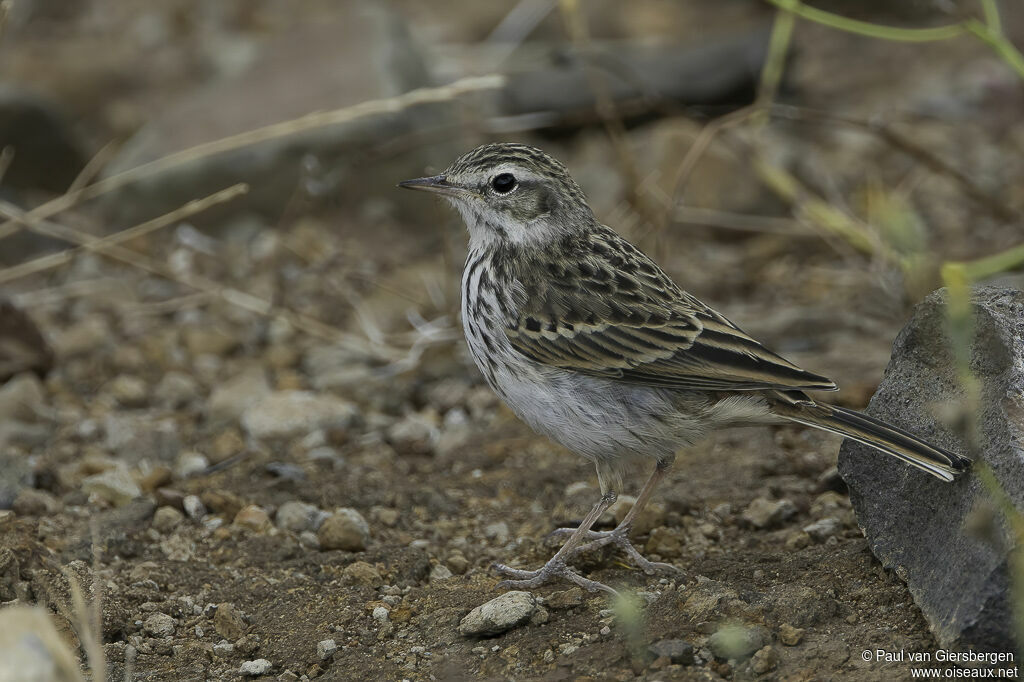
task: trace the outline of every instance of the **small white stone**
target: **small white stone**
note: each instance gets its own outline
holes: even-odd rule
[[[380,606],[373,608],[372,614],[372,618],[377,621],[383,623],[389,621],[389,611],[385,607]]]
[[[248,676],[257,676],[265,674],[271,670],[272,665],[268,659],[256,659],[254,660],[246,661],[242,663],[239,670],[240,674]]]

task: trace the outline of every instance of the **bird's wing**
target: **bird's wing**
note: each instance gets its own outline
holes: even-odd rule
[[[652,260],[606,227],[595,233],[564,243],[560,250],[519,274],[525,296],[505,334],[515,350],[536,362],[590,375],[657,387],[700,390],[835,390],[835,384],[827,378],[805,371],[770,351],[711,308],[679,289]]]

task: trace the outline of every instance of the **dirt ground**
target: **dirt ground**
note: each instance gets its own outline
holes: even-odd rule
[[[405,348],[431,325],[436,338],[405,363],[333,344],[168,280],[86,253],[50,274],[13,282],[3,292],[34,317],[57,351],[57,365],[41,382],[25,374],[0,388],[33,405],[6,446],[5,466],[24,468],[26,484],[0,519],[0,599],[48,606],[69,643],[79,644],[65,571],[80,576],[102,606],[102,638],[112,679],[165,680],[242,680],[244,663],[268,661],[249,678],[348,680],[868,680],[908,678],[909,664],[862,661],[863,650],[932,651],[938,646],[902,581],[872,558],[835,468],[839,439],[796,427],[735,429],[682,454],[633,534],[648,556],[678,566],[678,575],[646,576],[610,550],[580,560],[583,572],[631,596],[621,603],[559,583],[541,587],[530,620],[493,637],[465,636],[458,627],[468,612],[499,595],[493,562],[538,568],[557,548],[548,533],[583,516],[600,495],[591,466],[523,426],[489,391],[463,348],[456,311],[464,235],[455,215],[426,198],[417,225],[388,210],[389,194],[381,189],[377,206],[328,206],[274,223],[235,216],[201,230],[178,226],[132,246],[185,271],[258,295],[357,335]],[[521,135],[564,159],[595,199],[597,213],[652,252],[678,282],[796,364],[837,379],[840,404],[863,408],[883,373],[891,343],[915,301],[896,269],[794,220],[781,232],[678,225],[651,236],[626,206],[613,151],[601,129],[557,139]],[[1020,116],[1008,122],[992,99],[1019,110],[1020,96],[982,46],[928,47],[899,74],[879,70],[905,47],[835,38],[823,28],[806,27],[792,77],[806,104],[858,115],[925,106],[955,114],[922,119],[912,134],[993,186],[1018,210],[1024,205],[1020,186],[998,184],[1024,139]],[[859,201],[882,181],[899,184],[940,258],[978,257],[1020,240],[1013,228],[986,216],[963,222],[976,208],[950,185],[870,136],[779,126],[768,143],[831,198]],[[145,112],[185,91],[196,64],[171,69],[160,54],[150,64],[168,70],[165,85],[116,82],[112,65],[90,82],[118,103],[76,124],[96,140],[140,126]],[[790,209],[759,186],[744,162],[722,149],[701,166],[692,191],[716,205],[788,221]],[[643,168],[657,167],[669,142],[693,141],[697,124],[672,118],[630,130],[628,140]],[[55,91],[72,78],[75,50],[65,43],[43,70]],[[97,25],[55,10],[46,27]],[[144,11],[127,1],[115,22],[132,25]],[[991,87],[964,94],[962,86],[984,71]],[[92,97],[65,86],[79,112]],[[395,182],[424,170],[397,163]],[[44,37],[28,31],[26,50],[38,49]],[[648,472],[637,471],[626,492],[634,492]]]

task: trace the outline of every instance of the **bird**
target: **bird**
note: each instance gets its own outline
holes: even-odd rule
[[[461,215],[469,234],[469,246],[461,283],[461,319],[469,352],[489,386],[523,422],[594,464],[602,496],[577,527],[556,530],[568,539],[539,570],[523,570],[496,563],[502,588],[531,589],[560,578],[591,591],[616,592],[611,587],[582,575],[569,563],[582,553],[603,546],[616,546],[647,574],[677,570],[671,565],[647,560],[628,540],[632,525],[683,448],[696,444],[713,430],[729,426],[794,422],[857,440],[949,483],[970,467],[970,460],[871,416],[819,400],[810,393],[838,390],[834,381],[801,368],[765,347],[720,313],[680,288],[651,258],[597,218],[566,166],[537,147],[508,142],[481,145],[458,158],[441,174],[399,182],[399,187],[430,192],[445,198]],[[614,530],[596,531],[591,527],[616,500],[626,472],[646,461],[655,465],[630,509]]]

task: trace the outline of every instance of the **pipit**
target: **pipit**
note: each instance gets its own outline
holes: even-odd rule
[[[647,560],[629,543],[628,532],[682,446],[692,445],[714,429],[735,425],[795,422],[829,431],[864,443],[948,482],[968,468],[971,461],[872,417],[811,398],[806,391],[831,391],[837,388],[833,380],[804,370],[769,350],[730,321],[676,285],[648,256],[595,218],[584,195],[563,164],[538,149],[526,145],[502,143],[481,146],[459,158],[443,174],[405,181],[398,186],[442,194],[461,214],[469,231],[469,252],[462,278],[462,321],[470,352],[489,385],[525,423],[594,463],[603,496],[575,529],[558,529],[569,538],[545,566],[531,572],[497,564],[503,587],[532,588],[558,576],[591,590],[615,591],[574,571],[567,563],[580,553],[609,544],[619,547],[646,574],[675,567]],[[654,470],[620,524],[614,530],[597,532],[590,528],[615,501],[625,469],[643,458],[654,459]]]

